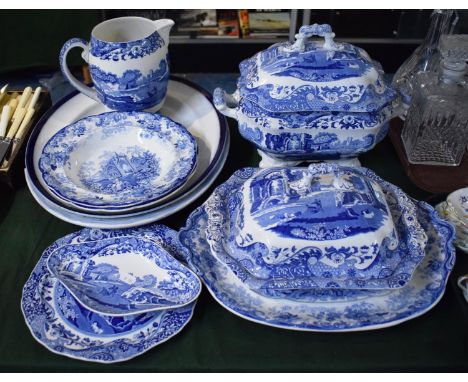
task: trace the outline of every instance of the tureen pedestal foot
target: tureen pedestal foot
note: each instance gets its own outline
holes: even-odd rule
[[[292,167],[296,166],[301,163],[305,162],[312,163],[324,163],[322,162],[330,163],[334,163],[338,165],[350,167],[361,167],[361,164],[358,158],[343,158],[339,159],[319,160],[301,160],[297,161],[278,158],[273,157],[264,152],[260,150],[257,150],[262,159],[259,164],[259,168],[284,167]]]
[[[260,150],[257,150],[261,158],[262,158],[259,164],[260,169],[261,168],[282,167],[293,167],[299,164],[304,161],[290,161],[272,157]]]

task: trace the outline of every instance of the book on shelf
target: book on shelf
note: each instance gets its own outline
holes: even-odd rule
[[[250,34],[248,35],[251,37],[264,37],[262,38],[281,36],[289,36],[290,18],[290,12],[283,10],[249,10],[248,14]]]
[[[216,10],[212,9],[191,9],[189,10],[181,10],[176,21],[177,27],[177,34],[191,36],[195,34],[197,37],[206,35],[207,36],[218,35],[218,27],[216,14]]]
[[[217,10],[218,34],[219,36],[229,38],[239,38],[240,34],[239,27],[239,22],[237,16],[237,10]]]
[[[247,9],[241,9],[239,10],[238,11],[238,16],[240,31],[242,36],[245,37],[249,36],[250,31],[249,24],[249,14]]]

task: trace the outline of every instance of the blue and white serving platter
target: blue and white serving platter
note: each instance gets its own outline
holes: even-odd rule
[[[420,223],[424,228],[428,237],[428,242],[425,248],[426,256],[415,272],[410,282],[403,288],[388,290],[384,293],[373,294],[317,295],[316,301],[302,302],[263,296],[248,288],[229,268],[214,257],[206,239],[207,215],[202,206],[196,209],[189,217],[185,227],[180,230],[179,235],[180,242],[191,252],[187,261],[202,279],[210,293],[223,307],[242,318],[262,324],[285,329],[308,331],[336,332],[369,330],[389,327],[419,316],[430,310],[443,296],[447,280],[455,262],[455,253],[452,243],[454,231],[452,226],[439,218],[436,211],[424,202],[419,202],[417,216]]]
[[[157,114],[141,112],[109,112],[85,117],[61,129],[53,135],[44,147],[39,162],[41,177],[46,183],[50,191],[62,201],[85,211],[107,212],[112,211],[125,212],[133,209],[137,206],[148,206],[175,191],[185,183],[195,170],[197,161],[197,144],[194,138],[184,127],[168,118]]]
[[[229,133],[226,119],[215,110],[210,95],[201,88],[189,81],[171,76],[166,100],[160,113],[185,126],[195,138],[199,149],[198,162],[194,173],[185,185],[169,196],[147,208],[126,213],[108,214],[81,211],[73,207],[64,205],[51,194],[41,176],[38,166],[43,147],[57,131],[83,117],[110,111],[106,107],[77,92],[72,93],[54,105],[40,120],[33,131],[27,145],[25,174],[27,183],[32,195],[41,206],[53,215],[72,224],[95,228],[110,228],[114,229],[138,226],[157,221],[178,211],[194,201],[207,190],[217,177],[225,163],[229,149]]]
[[[195,274],[175,259],[165,250],[153,241],[134,236],[127,237],[113,237],[97,241],[65,245],[52,252],[48,259],[47,264],[48,269],[82,305],[90,311],[111,316],[124,316],[184,306],[196,300],[201,291],[201,282]]]
[[[51,253],[65,245],[81,243],[88,243],[109,238],[123,236],[137,236],[153,240],[177,258],[184,250],[178,242],[176,232],[164,226],[154,225],[139,229],[132,229],[113,231],[86,229],[70,234],[58,240],[46,249],[31,274],[23,289],[21,307],[26,323],[35,339],[54,353],[81,360],[104,363],[121,362],[135,357],[168,340],[182,330],[191,319],[196,302],[177,308],[122,317],[101,315],[88,310],[79,304],[63,285],[48,271],[46,263]]]

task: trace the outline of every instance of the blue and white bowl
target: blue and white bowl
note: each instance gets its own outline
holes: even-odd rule
[[[83,307],[62,283],[49,272],[47,262],[50,255],[64,246],[82,243],[92,245],[106,239],[131,237],[139,237],[156,243],[177,259],[186,258],[181,254],[187,250],[179,243],[176,232],[163,225],[150,225],[139,228],[116,230],[82,229],[57,240],[45,250],[23,288],[21,307],[25,321],[33,337],[41,344],[54,353],[79,360],[103,363],[112,363],[125,361],[142,354],[156,346],[161,345],[180,332],[185,327],[192,317],[196,302],[177,308],[117,317],[95,313]]]
[[[195,139],[184,127],[164,116],[142,112],[110,112],[83,118],[72,124],[63,128],[51,137],[43,149],[38,163],[41,175],[50,192],[60,201],[84,211],[121,212],[138,207],[148,206],[171,194],[185,184],[196,168],[198,148]]]
[[[91,242],[84,242],[65,245],[52,252],[47,262],[48,269],[82,305],[91,311],[109,316],[124,316],[180,307],[191,303],[197,298],[201,291],[201,283],[197,276],[178,261],[156,242],[136,236],[124,236],[122,237],[112,237]]]
[[[256,145],[264,159],[261,163],[261,167],[277,166],[311,160],[351,158],[371,149],[386,135],[388,127],[387,122],[399,112],[397,92],[384,83],[382,67],[370,58],[365,51],[350,44],[334,42],[330,25],[314,25],[301,27],[295,43],[288,42],[276,44],[241,63],[237,91],[229,96],[220,87],[214,91],[215,106],[224,114],[237,120],[241,135]],[[316,35],[326,38],[324,42],[306,42],[307,38]]]
[[[423,258],[427,236],[415,217],[416,206],[400,189],[384,181],[368,169],[343,167],[330,164],[319,164],[308,168],[244,169],[237,172],[224,184],[218,188],[204,205],[208,218],[207,239],[212,249],[213,255],[232,269],[236,275],[254,289],[265,293],[322,288],[339,289],[384,289],[401,288],[409,282],[414,271]]]

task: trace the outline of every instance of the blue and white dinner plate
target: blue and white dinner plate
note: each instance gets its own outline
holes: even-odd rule
[[[170,309],[186,305],[194,301],[199,295],[201,291],[201,282],[195,274],[175,259],[164,249],[155,242],[136,236],[113,237],[97,241],[65,245],[52,252],[47,261],[47,266],[49,270],[82,305],[90,311],[111,316],[124,316],[159,310]]]
[[[46,263],[51,253],[63,246],[81,243],[90,243],[112,237],[135,236],[152,240],[162,246],[175,257],[179,257],[184,250],[178,241],[176,232],[162,225],[153,225],[138,229],[129,229],[112,231],[85,229],[68,235],[58,240],[46,249],[31,274],[23,289],[21,306],[25,321],[35,339],[51,351],[68,357],[92,362],[111,363],[123,361],[133,358],[168,340],[182,330],[191,319],[196,302],[178,308],[121,317],[101,315],[90,311],[80,305],[62,284],[48,271]]]
[[[75,91],[55,104],[40,120],[31,134],[26,150],[26,164],[25,173],[27,184],[35,200],[51,214],[72,224],[96,228],[110,228],[114,229],[138,226],[157,221],[178,211],[194,201],[207,190],[217,177],[225,163],[229,149],[229,133],[226,119],[217,112],[212,103],[210,95],[200,87],[187,80],[171,76],[165,103],[160,113],[185,126],[197,141],[199,149],[197,168],[186,184],[169,196],[149,207],[123,213],[85,212],[64,204],[50,191],[41,176],[38,165],[42,150],[50,138],[64,126],[86,116],[98,114],[108,111],[103,105]]]
[[[196,209],[189,217],[185,227],[179,233],[180,242],[191,252],[187,261],[202,279],[211,294],[223,307],[242,318],[262,324],[285,329],[308,331],[336,332],[369,330],[389,327],[419,316],[430,310],[442,298],[448,277],[453,267],[455,259],[455,252],[452,244],[454,233],[453,227],[439,218],[436,211],[424,202],[418,202],[417,207],[417,218],[427,233],[428,241],[425,250],[426,256],[415,272],[410,282],[403,288],[388,290],[384,293],[336,296],[330,295],[318,296],[315,302],[301,302],[263,296],[250,289],[232,273],[230,269],[214,257],[206,240],[207,215],[202,206]]]
[[[61,129],[51,137],[43,148],[39,161],[39,168],[42,178],[52,192],[63,201],[85,211],[126,211],[137,206],[149,205],[173,192],[183,185],[194,171],[197,163],[197,144],[193,136],[181,125],[164,116],[143,112],[110,112],[83,118]]]

